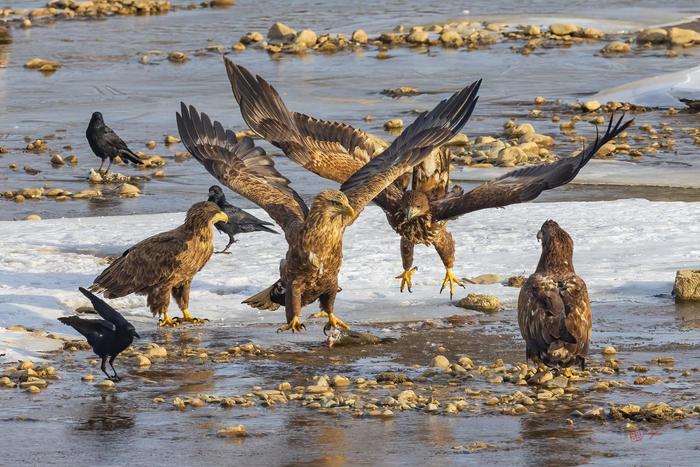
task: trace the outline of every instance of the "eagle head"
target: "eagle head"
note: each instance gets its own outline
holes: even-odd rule
[[[401,208],[407,221],[430,214],[430,202],[428,197],[425,193],[420,191],[411,190],[405,192],[401,201]]]
[[[538,267],[538,271],[569,270],[573,270],[573,241],[571,237],[565,230],[560,227],[558,223],[552,220],[547,220],[541,227],[537,234],[537,238],[542,244],[542,253]]]
[[[336,190],[324,190],[317,195],[312,206],[312,210],[320,210],[325,214],[335,217],[340,216],[343,221],[348,222],[352,221],[355,217],[355,212],[347,197],[342,191]]]
[[[228,222],[228,216],[215,204],[209,201],[194,203],[187,212],[185,224],[194,230],[203,228],[208,226],[212,226],[219,222]]]

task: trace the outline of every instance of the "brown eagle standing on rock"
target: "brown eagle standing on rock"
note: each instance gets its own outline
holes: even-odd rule
[[[531,275],[520,291],[518,303],[518,320],[521,333],[526,343],[526,358],[533,360],[537,364],[544,364],[551,367],[567,367],[577,362],[583,371],[591,337],[591,309],[586,283],[574,272],[573,261],[573,239],[554,220],[548,220],[542,226],[536,237],[542,242],[542,253],[535,273]]]
[[[177,121],[182,141],[190,152],[208,171],[229,188],[262,207],[283,230],[289,246],[285,260],[280,264],[280,281],[254,297],[269,308],[275,299],[285,305],[287,323],[278,330],[300,331],[305,328],[300,319],[301,308],[319,298],[321,309],[327,313],[329,319],[323,331],[340,327],[348,329],[347,325],[334,315],[334,303],[338,287],[338,275],[342,260],[342,240],[345,228],[353,222],[366,205],[389,185],[429,155],[432,150],[450,140],[467,122],[478,99],[479,82],[475,82],[441,103],[430,112],[423,113],[388,148],[349,177],[339,190],[324,190],[317,195],[309,209],[283,176],[274,167],[272,160],[247,137],[238,142],[232,130],[225,131],[219,122],[212,123],[206,114],[198,114],[195,108],[182,105]],[[243,96],[243,105],[247,106],[248,98]],[[236,66],[228,61],[226,66]],[[239,88],[247,85],[241,81]]]
[[[122,297],[134,293],[147,296],[147,303],[153,315],[161,317],[160,326],[175,326],[181,321],[198,323],[203,321],[191,316],[189,310],[189,296],[192,279],[207,263],[213,252],[214,225],[218,222],[228,222],[228,217],[216,204],[207,201],[194,204],[187,212],[184,224],[175,229],[152,236],[138,243],[126,251],[100,274],[89,289],[94,292],[102,292],[107,299]],[[171,293],[183,314],[182,319],[169,317],[168,310]]]
[[[401,292],[406,286],[411,293],[413,275],[417,269],[413,267],[413,251],[416,244],[434,245],[443,263],[446,272],[440,291],[449,285],[451,299],[456,285],[464,286],[452,271],[455,259],[455,243],[447,227],[448,220],[478,210],[525,202],[535,199],[541,192],[570,182],[603,145],[627,128],[631,121],[621,124],[621,118],[613,128],[611,119],[607,132],[575,157],[563,159],[554,164],[534,166],[516,170],[465,193],[459,186],[449,188],[450,152],[445,148],[440,148],[413,169],[411,190],[406,182],[412,177],[397,179],[373,200],[385,211],[390,226],[401,236],[401,252],[404,272],[396,277],[401,280]],[[290,159],[322,177],[342,183],[368,162],[379,155],[388,144],[360,130],[343,123],[321,120],[288,110],[275,89],[259,76],[256,80],[245,68],[225,59],[228,74],[234,95],[240,107],[243,118],[252,130],[282,150]]]

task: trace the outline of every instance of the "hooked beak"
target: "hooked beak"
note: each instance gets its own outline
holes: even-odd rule
[[[353,208],[353,207],[348,204],[346,206],[345,204],[341,210],[341,215],[349,217],[350,219],[354,219],[356,214],[354,209]]]
[[[540,229],[537,233],[536,237],[539,243],[540,241],[541,243],[543,236],[542,229],[541,231]]]
[[[404,212],[407,220],[411,220],[416,217],[420,214],[418,209],[413,207],[407,207]]]
[[[214,215],[212,219],[212,223],[215,224],[219,222],[228,223],[229,219],[227,214],[222,211],[219,211]]]

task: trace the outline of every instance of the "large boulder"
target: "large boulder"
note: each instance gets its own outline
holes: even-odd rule
[[[700,270],[677,270],[673,291],[676,301],[700,301]]]
[[[668,38],[668,33],[665,29],[659,28],[653,28],[649,29],[646,29],[639,31],[636,37],[636,42],[640,44],[648,43],[657,44],[662,44],[667,42]]]
[[[694,43],[700,44],[700,33],[690,29],[684,29],[675,27],[670,29],[669,34],[669,38],[672,45],[684,45]]]
[[[288,41],[292,41],[296,36],[296,31],[290,27],[281,22],[277,22],[270,28],[267,35],[268,39],[273,40]]]

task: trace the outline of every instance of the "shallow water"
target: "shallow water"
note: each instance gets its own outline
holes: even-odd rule
[[[351,17],[341,2],[239,2],[235,7],[221,10],[203,9],[150,17],[126,17],[95,21],[61,21],[49,26],[14,30],[14,42],[0,51],[0,105],[0,144],[10,149],[10,154],[0,155],[0,187],[3,191],[46,184],[74,191],[89,188],[85,178],[90,168],[99,166],[83,135],[91,113],[97,110],[133,149],[167,157],[166,178],[145,183],[140,198],[123,200],[107,192],[104,200],[15,204],[1,200],[0,219],[17,219],[36,212],[43,217],[62,217],[180,211],[204,197],[213,180],[195,161],[175,162],[173,153],[184,150],[179,144],[167,148],[161,143],[165,134],[176,134],[174,114],[183,100],[238,130],[244,127],[234,103],[219,54],[208,53],[177,66],[156,57],[151,65],[140,65],[138,57],[150,50],[195,52],[215,43],[229,46],[250,30],[266,31],[272,22],[280,19],[294,27],[308,27],[320,32],[350,32],[361,26],[371,34],[392,29],[397,23],[420,24],[456,18],[505,18],[510,22],[546,22],[554,18],[576,18],[609,31],[630,31],[649,24],[674,21],[698,12],[694,1],[677,0],[656,9],[656,2],[609,2],[604,12],[591,9],[589,2],[531,2],[519,6],[515,17],[504,2],[469,2],[470,16],[464,16],[465,3],[452,1],[431,5],[389,1],[379,9],[371,2],[357,3]],[[271,58],[266,52],[251,50],[231,57],[273,82],[291,109],[346,122],[389,138],[380,126],[390,118],[412,119],[412,109],[428,109],[450,92],[481,76],[485,79],[480,104],[466,131],[471,136],[500,134],[502,122],[513,116],[525,121],[535,95],[572,102],[610,86],[695,65],[700,55],[698,48],[684,49],[676,59],[669,59],[659,50],[640,51],[623,58],[608,59],[595,54],[602,44],[596,42],[567,48],[540,50],[526,57],[509,50],[514,43],[505,42],[473,52],[431,49],[428,54],[405,48],[391,50],[389,60],[376,60],[374,50],[326,55],[311,53],[301,57]],[[697,150],[687,139],[679,138],[674,153],[660,153],[624,170],[631,172],[650,163],[667,179],[696,168]],[[278,164],[305,198],[311,196],[321,187],[333,187],[279,157]],[[59,60],[64,66],[50,77],[22,68],[25,61],[35,57]],[[427,94],[394,100],[379,94],[382,89],[411,85]],[[51,137],[48,154],[36,155],[24,152],[25,138]],[[79,155],[78,167],[51,168],[48,158],[54,152]],[[676,128],[697,126],[697,115],[682,113],[662,119]],[[558,135],[558,125],[544,119],[532,121],[539,133]],[[655,177],[642,170],[623,185],[648,184]],[[637,122],[659,124],[661,112],[638,114]],[[565,156],[579,146],[562,141],[555,150]],[[30,176],[21,169],[26,163],[43,172]],[[579,134],[593,135],[593,126],[582,122]],[[152,139],[160,143],[154,151],[147,151],[144,144]],[[610,197],[639,196],[619,190]],[[361,120],[367,113],[376,117],[371,124]],[[27,2],[5,2],[9,6],[27,6]],[[14,173],[7,168],[13,161],[20,168]],[[694,199],[695,193],[686,198],[681,191],[675,199]],[[120,171],[132,174],[138,170],[119,167]],[[61,149],[70,143],[72,150]],[[548,199],[558,199],[555,192]]]

